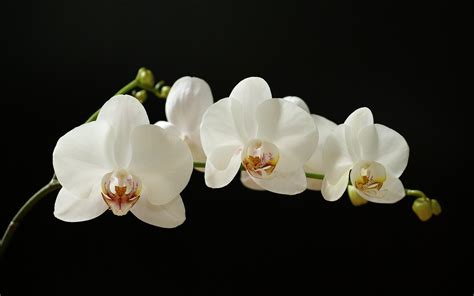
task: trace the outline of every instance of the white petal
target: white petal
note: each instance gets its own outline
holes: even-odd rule
[[[371,111],[368,107],[363,107],[356,110],[348,116],[349,117],[345,120],[344,124],[348,125],[351,129],[353,134],[357,137],[357,136],[361,129],[369,125],[374,124],[373,116]]]
[[[256,183],[253,180],[246,171],[241,171],[241,181],[244,186],[250,189],[259,191],[263,191],[265,190]]]
[[[362,157],[363,159],[376,161],[384,165],[388,172],[395,177],[399,177],[403,172],[407,166],[409,154],[409,148],[405,138],[395,131],[383,125],[375,124],[366,127],[362,129],[359,135],[359,139],[361,147]]]
[[[291,103],[281,99],[273,99],[265,101],[258,106],[257,113],[258,130],[257,134],[257,138],[274,144],[278,147],[280,154],[280,159],[277,166],[281,170],[290,172],[302,167],[306,161],[310,158],[316,148],[318,141],[318,131],[310,115],[299,107]]]
[[[275,176],[270,179],[260,179],[250,176],[254,181],[258,185],[264,189],[275,193],[289,195],[294,195],[302,192],[306,189],[307,185],[306,177],[304,170],[301,168],[291,172],[281,172],[275,171]]]
[[[176,136],[181,138],[188,146],[192,154],[194,162],[205,163],[206,159],[206,156],[202,148],[199,130],[198,130],[193,133],[189,135],[184,135],[178,130],[176,126],[171,123],[164,121],[160,121],[154,124],[172,133]],[[204,170],[198,167],[197,170],[204,172]]]
[[[257,128],[256,125],[256,110],[258,105],[263,101],[271,99],[272,97],[270,89],[267,83],[262,78],[256,77],[251,77],[245,79],[238,83],[232,91],[229,97],[235,102],[236,101],[240,103],[240,108],[233,107],[234,116],[236,123],[236,127],[239,128],[239,133],[243,137],[248,139],[255,137]],[[235,112],[237,108],[239,112]]]
[[[113,170],[114,166],[111,144],[113,136],[109,125],[104,122],[91,122],[80,126],[70,131],[59,139],[53,152],[53,164],[55,172],[61,185],[78,198],[85,198],[90,194],[92,186],[100,184],[103,175]]]
[[[241,143],[241,140],[234,122],[232,110],[232,103],[230,98],[220,100],[208,108],[203,117],[203,118],[200,130],[202,147],[206,155],[208,155],[215,149],[220,146],[227,145],[237,145]]]
[[[165,104],[165,110],[168,121],[175,125],[183,134],[190,134],[199,129],[202,117],[208,107],[213,104],[213,98],[211,90],[208,84],[203,80],[199,78],[186,76],[179,79],[172,86]]]
[[[212,152],[208,157],[206,162],[205,171],[205,181],[207,186],[211,188],[220,188],[225,186],[229,184],[235,176],[239,170],[241,163],[241,154],[242,148],[237,145],[230,145],[228,146],[223,146],[219,147]]]
[[[389,204],[397,202],[402,199],[406,195],[404,187],[402,183],[399,179],[389,175],[387,179],[381,189],[379,195],[375,196],[368,195],[361,191],[357,190],[360,196],[367,200],[371,202]]]
[[[283,100],[290,102],[296,105],[301,108],[308,113],[310,113],[310,112],[309,108],[305,102],[305,101],[298,97],[294,96],[286,96],[288,97],[284,97]]]
[[[319,136],[318,146],[317,147],[310,158],[305,165],[305,169],[309,170],[308,172],[324,174],[323,160],[322,156],[323,152],[323,148],[327,138],[335,129],[337,126],[335,123],[323,117],[318,115],[312,114],[311,116],[318,130]],[[310,189],[320,187],[322,183],[319,179],[314,182],[310,182],[313,184]],[[313,190],[319,190],[318,188]]]
[[[350,133],[350,128],[342,123],[329,135],[323,148],[323,166],[325,174],[325,178],[329,183],[334,184],[338,183],[344,174],[350,170],[354,162],[349,151],[349,145],[347,141],[347,138]]]
[[[322,180],[310,178],[307,178],[307,189],[313,190],[316,191],[320,191],[322,187]]]
[[[229,97],[241,101],[242,105],[249,109],[252,105],[255,107],[265,100],[271,99],[272,97],[271,91],[269,86],[265,80],[259,77],[251,77],[244,79],[237,84],[232,91]]]
[[[180,193],[185,187],[189,181],[193,167],[193,163],[191,154],[186,144],[174,134],[154,125],[144,125],[135,128],[132,134],[132,159],[130,165],[130,172],[142,180],[143,186],[147,193],[147,198],[152,204],[161,205],[168,203]]]
[[[132,208],[131,211],[137,218],[146,223],[156,226],[166,228],[174,228],[182,224],[186,220],[185,213],[185,207],[182,200],[181,196],[178,196],[168,203],[163,205],[153,205],[147,200],[146,196],[142,196]]]
[[[105,121],[112,127],[115,137],[113,144],[115,159],[118,166],[123,167],[127,167],[130,161],[131,155],[131,148],[130,137],[134,128],[140,125],[149,124],[149,120],[146,111],[140,102],[134,97],[127,95],[119,95],[113,97],[103,105],[98,116],[97,121]]]
[[[56,199],[54,209],[54,216],[59,219],[68,222],[79,222],[93,219],[105,212],[108,208],[100,193],[100,184],[98,184],[87,198],[78,198],[64,188],[60,190]]]
[[[169,122],[165,121],[159,121],[154,124],[166,130],[171,133],[177,137],[182,138],[181,133],[177,128],[176,126]]]
[[[333,184],[332,185],[326,177],[323,180],[322,186],[321,188],[321,192],[325,200],[330,201],[335,201],[339,199],[344,193],[348,185],[349,177],[349,170],[348,170],[343,173],[343,175]]]

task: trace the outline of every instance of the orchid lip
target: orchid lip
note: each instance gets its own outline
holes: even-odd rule
[[[268,179],[274,177],[274,171],[276,167],[280,157],[278,148],[273,144],[269,142],[263,141],[258,139],[250,140],[244,148],[242,155],[242,163],[247,172],[254,178],[263,179]]]
[[[142,189],[141,180],[136,176],[131,174],[123,169],[117,169],[107,174],[102,178],[101,187],[102,191],[101,193],[104,200],[115,215],[120,216],[127,214],[129,210],[133,207],[140,197]]]
[[[360,191],[370,196],[378,196],[383,195],[384,191],[382,188],[387,178],[385,167],[381,164],[377,162],[373,161],[360,161],[355,165],[353,169],[354,173],[354,180],[352,180],[355,187]]]

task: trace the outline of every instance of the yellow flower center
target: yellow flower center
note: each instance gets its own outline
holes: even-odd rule
[[[255,139],[248,142],[242,154],[242,163],[248,173],[252,176],[256,178],[265,179],[272,178],[276,166],[279,160],[279,150],[274,144],[259,140]]]
[[[359,190],[363,192],[368,195],[377,196],[381,190],[386,179],[386,172],[384,167],[380,164],[376,162],[364,161],[356,164],[353,169],[355,174],[354,186]]]
[[[123,169],[118,169],[107,174],[102,178],[101,187],[102,191],[101,193],[104,200],[115,215],[121,216],[126,214],[138,200],[141,194],[142,186],[140,179]]]

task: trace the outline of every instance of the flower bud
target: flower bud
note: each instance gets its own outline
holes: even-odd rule
[[[425,197],[419,197],[413,202],[412,209],[421,221],[425,221],[429,220],[432,216],[433,212],[432,211],[431,202],[429,198]]]
[[[139,101],[142,103],[144,103],[144,102],[147,98],[147,91],[145,90],[141,90],[135,93],[134,94],[134,95],[137,99]]]
[[[141,68],[140,68],[137,74],[136,79],[141,85],[152,88],[154,85],[155,81],[153,73],[148,69],[143,67]]]
[[[161,95],[166,98],[168,95],[170,91],[171,87],[165,85],[165,87],[164,85],[161,89]]]
[[[440,215],[442,211],[441,205],[439,203],[436,199],[431,199],[431,205],[432,213],[435,215]]]
[[[365,204],[369,202],[368,201],[360,196],[357,191],[357,190],[354,186],[350,185],[349,184],[347,190],[351,203],[355,206],[360,206]]]

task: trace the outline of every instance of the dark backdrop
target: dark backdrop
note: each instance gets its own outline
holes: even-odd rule
[[[473,292],[472,252],[473,248],[469,201],[472,197],[467,169],[471,163],[469,111],[460,101],[473,96],[462,95],[460,87],[468,81],[461,73],[467,62],[467,41],[473,37],[469,29],[472,7],[450,3],[400,4],[397,0],[371,3],[328,1],[196,1],[56,1],[4,2],[1,13],[1,70],[2,191],[0,213],[1,231],[30,195],[47,182],[52,174],[51,153],[59,137],[82,122],[116,91],[133,78],[138,68],[144,65],[170,84],[183,75],[200,76],[211,85],[215,100],[227,96],[238,81],[249,76],[263,76],[271,86],[274,96],[297,95],[305,99],[313,112],[341,123],[356,107],[367,106],[373,110],[376,122],[390,126],[406,137],[411,149],[410,162],[401,180],[407,187],[421,189],[441,202],[444,212],[427,223],[420,222],[411,210],[411,197],[391,206],[374,204],[355,209],[345,197],[335,203],[324,202],[319,192],[308,191],[295,198],[245,190],[237,179],[229,186],[218,190],[206,189],[202,174],[196,172],[183,194],[188,220],[177,229],[163,230],[140,222],[131,215],[116,217],[109,212],[92,221],[72,224],[56,220],[53,215],[54,194],[41,202],[19,228],[1,266],[0,295],[26,295],[159,294],[216,295],[276,294],[299,295],[350,293],[396,294]],[[152,97],[145,105],[153,122],[164,118],[164,103]]]

